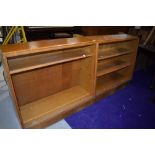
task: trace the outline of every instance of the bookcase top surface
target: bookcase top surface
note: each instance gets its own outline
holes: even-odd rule
[[[9,57],[10,56],[16,56],[24,54],[28,54],[40,52],[52,50],[56,50],[81,46],[85,46],[94,44],[94,42],[103,43],[107,43],[123,41],[138,39],[137,37],[126,34],[117,34],[115,35],[103,35],[93,36],[79,37],[60,39],[45,40],[37,41],[33,41],[31,42],[14,44],[4,45],[0,47],[0,51],[5,55]]]
[[[8,56],[17,56],[23,54],[28,54],[40,52],[52,50],[56,50],[60,49],[67,48],[77,47],[91,45],[95,43],[91,40],[84,37],[75,37],[73,38],[57,39],[47,40],[33,41],[25,43],[12,44],[6,45],[1,46],[0,49],[2,53]]]
[[[135,40],[139,38],[136,36],[131,35],[127,34],[115,34],[113,35],[103,35],[91,36],[85,37],[88,39],[92,39],[90,40],[100,43],[104,43],[102,44],[107,43],[117,42],[124,41]]]

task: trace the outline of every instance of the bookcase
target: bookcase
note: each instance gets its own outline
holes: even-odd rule
[[[24,44],[6,45],[0,48],[2,53],[4,69],[9,88],[22,128],[43,128],[71,114],[76,112],[85,107],[93,103],[101,96],[108,93],[113,90],[129,81],[132,77],[136,58],[136,54],[138,43],[138,38],[128,35],[122,34],[120,35],[97,36],[85,37],[81,37],[65,39],[46,40],[30,42]]]
[[[55,41],[43,41],[33,42],[25,44],[15,45],[9,45],[3,48],[3,58],[10,88],[12,94],[19,114],[21,123],[23,128],[40,128],[45,126],[63,117],[68,113],[92,100],[94,96],[95,79],[94,74],[95,70],[96,46],[93,42],[86,39],[79,39],[76,38],[72,39],[67,39]]]
[[[109,92],[118,87],[128,82],[132,77],[134,69],[136,57],[138,44],[138,40],[124,40],[126,41],[121,40],[115,41],[117,42],[104,43],[104,39],[103,41],[99,36],[98,40],[96,37],[96,39],[98,42],[98,49],[97,66],[96,85],[96,98],[108,93]]]

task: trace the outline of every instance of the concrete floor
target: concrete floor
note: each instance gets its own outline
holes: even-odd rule
[[[9,94],[8,88],[4,80],[3,75],[3,67],[0,67],[0,129],[19,129],[21,128],[20,124],[16,115],[15,109],[13,105],[12,101]],[[65,120],[62,120],[58,122],[46,128],[49,129],[71,129],[71,128]]]

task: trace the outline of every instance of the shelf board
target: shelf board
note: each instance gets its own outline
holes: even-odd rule
[[[123,48],[117,48],[119,49],[106,50],[102,52],[101,50],[99,53],[98,59],[99,61],[102,60],[114,57],[123,55],[127,54],[132,53],[131,50]]]
[[[110,75],[106,75],[106,77],[102,77],[101,79],[98,79],[96,87],[96,96],[98,96],[112,89],[117,87],[126,82],[130,80],[129,77],[121,75],[122,74],[117,73],[113,73]]]
[[[60,115],[60,113],[66,110],[71,106],[78,106],[80,102],[86,102],[86,98],[88,99],[92,98],[91,97],[88,91],[79,86],[76,86],[71,88],[60,92],[50,96],[44,98],[33,102],[25,105],[21,106],[20,111],[21,109],[21,113],[23,120],[25,128],[28,128],[34,125],[39,124],[42,120],[47,119],[51,119],[56,115]]]
[[[49,54],[43,54],[37,55],[26,57],[11,59],[9,60],[10,74],[13,74],[22,72],[30,70],[44,67],[54,65],[71,61],[82,59],[84,59],[91,56],[92,55],[88,54],[84,51],[78,51],[76,52],[63,52],[65,53],[60,52],[59,54],[47,53]]]
[[[102,66],[100,68],[97,72],[97,77],[99,77],[112,72],[122,69],[126,67],[130,66],[130,63],[125,61],[119,60],[115,61],[113,61],[110,63],[105,64]]]

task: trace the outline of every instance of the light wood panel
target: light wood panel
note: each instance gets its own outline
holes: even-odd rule
[[[62,84],[62,90],[67,89],[80,84],[80,77],[81,67],[82,69],[81,65],[81,62],[85,60],[78,60],[76,61],[75,61],[67,63],[62,64],[62,80],[61,78]],[[58,80],[56,79],[55,79],[56,81]]]
[[[13,84],[15,89],[16,97],[17,95],[18,104],[21,105],[26,104],[33,101],[57,92],[61,90],[62,82],[62,65],[56,65],[58,66],[44,68],[27,72],[22,73],[13,75],[12,78]]]

